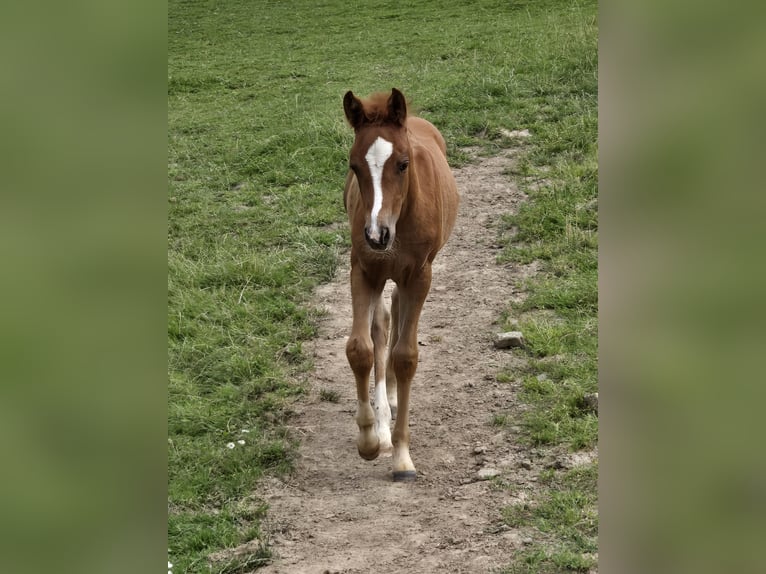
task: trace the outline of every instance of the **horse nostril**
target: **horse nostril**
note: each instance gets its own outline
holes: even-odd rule
[[[380,241],[381,245],[387,245],[389,242],[390,236],[390,232],[388,227],[382,227],[380,237]]]

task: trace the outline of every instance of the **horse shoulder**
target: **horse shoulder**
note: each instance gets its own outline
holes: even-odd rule
[[[418,193],[429,198],[421,204],[425,212],[421,213],[421,218],[427,219],[430,223],[428,227],[437,251],[446,243],[455,223],[459,201],[459,195],[454,178],[446,157],[446,145],[442,136],[432,124],[422,120],[426,124],[419,124],[424,128],[411,138],[414,160],[418,167]]]

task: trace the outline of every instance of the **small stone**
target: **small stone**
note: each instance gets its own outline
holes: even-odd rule
[[[536,379],[541,382],[548,380],[548,375],[544,373],[542,373],[538,375],[537,374]]]
[[[500,471],[494,468],[488,468],[490,467],[481,469],[477,472],[477,478],[480,480],[487,480],[494,477],[500,475]]]
[[[523,538],[521,541],[523,545],[528,546],[533,544],[533,540],[530,538]]]
[[[494,341],[495,348],[501,349],[513,347],[523,347],[524,345],[523,336],[521,332],[517,331],[510,331],[508,332],[496,334]]]
[[[486,450],[487,450],[485,446],[479,445],[474,448],[473,451],[474,454],[482,454],[486,452]]]
[[[528,460],[523,460],[520,462],[520,466],[525,469],[530,470],[531,470],[533,465],[531,461],[527,459]]]

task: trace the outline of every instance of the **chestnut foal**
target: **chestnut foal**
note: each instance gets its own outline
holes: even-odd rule
[[[416,472],[409,453],[410,437],[408,419],[410,388],[418,363],[417,331],[420,314],[431,284],[431,263],[449,237],[457,215],[459,196],[446,156],[446,144],[438,130],[426,120],[408,115],[404,96],[395,88],[390,94],[376,94],[362,101],[349,90],[344,97],[344,113],[355,133],[344,190],[344,202],[351,229],[351,281],[353,324],[346,348],[347,357],[355,377],[358,402],[356,418],[359,429],[357,444],[359,454],[369,461],[393,450],[393,481],[415,480]],[[390,313],[383,302],[382,292],[388,279],[395,281]],[[374,367],[374,410],[370,404],[369,376]],[[396,419],[392,436],[390,428],[393,413]]]

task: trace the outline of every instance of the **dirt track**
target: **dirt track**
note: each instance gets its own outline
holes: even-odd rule
[[[435,261],[432,288],[419,325],[420,359],[411,394],[411,455],[420,475],[415,483],[392,483],[390,472],[391,457],[366,462],[358,456],[355,444],[357,430],[354,418],[356,403],[353,377],[343,352],[351,321],[347,254],[335,280],[316,291],[315,304],[328,312],[313,347],[316,367],[309,395],[294,406],[297,413],[290,426],[301,441],[296,473],[284,481],[270,478],[258,493],[270,506],[267,525],[275,560],[257,573],[459,573],[484,573],[509,564],[512,555],[525,543],[526,533],[510,529],[501,520],[501,508],[534,494],[539,467],[523,468],[519,462],[536,457],[515,438],[513,426],[500,428],[492,425],[493,413],[521,413],[515,397],[519,382],[499,383],[494,379],[500,367],[523,365],[521,352],[494,350],[491,341],[500,314],[510,301],[524,296],[519,289],[523,277],[535,272],[535,266],[497,265],[496,226],[500,213],[513,212],[525,198],[505,172],[514,160],[512,150],[454,171],[462,197],[459,217],[451,239]],[[497,480],[514,486],[508,489],[476,477],[481,468],[500,471]],[[320,400],[320,390],[335,391],[341,396],[337,403]]]

